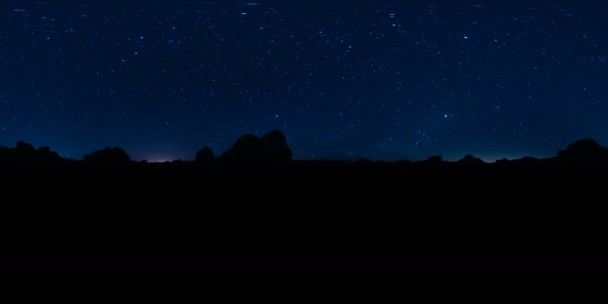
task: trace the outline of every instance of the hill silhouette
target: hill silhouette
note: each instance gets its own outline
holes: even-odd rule
[[[319,161],[294,159],[282,132],[275,130],[261,137],[244,134],[231,148],[217,156],[207,146],[196,152],[196,160],[162,163],[135,162],[119,147],[96,150],[83,160],[64,159],[47,147],[36,148],[20,140],[14,148],[0,147],[0,168],[2,172],[6,221],[5,255],[14,257],[13,262],[0,267],[82,267],[146,269],[153,268],[202,270],[249,269],[351,270],[355,269],[396,270],[492,270],[608,270],[603,247],[604,229],[603,182],[608,166],[607,150],[592,139],[581,139],[556,152],[554,157],[539,159],[531,157],[487,163],[469,154],[457,161],[449,162],[436,155],[422,161]]]
[[[600,146],[594,139],[588,138],[580,139],[568,145],[565,149],[557,151],[556,156],[542,159],[528,156],[512,160],[502,159],[492,163],[485,162],[469,153],[459,160],[451,162],[444,161],[441,155],[433,155],[422,161],[411,161],[406,159],[392,162],[378,161],[371,161],[364,159],[355,162],[351,161],[327,160],[318,161],[308,160],[293,160],[292,151],[288,145],[284,133],[278,130],[273,130],[260,137],[247,133],[242,136],[227,150],[216,157],[210,147],[205,146],[196,152],[194,162],[215,162],[228,163],[235,162],[252,164],[274,162],[293,162],[300,161],[310,164],[316,163],[325,165],[334,163],[343,165],[347,163],[358,165],[364,164],[369,166],[374,164],[387,165],[427,165],[432,167],[457,165],[478,166],[488,165],[504,167],[510,165],[520,166],[525,165],[583,165],[600,166],[608,164],[608,148]],[[16,163],[62,163],[66,161],[77,162],[133,163],[130,156],[120,147],[109,147],[86,154],[82,160],[69,159],[60,157],[58,153],[45,146],[37,149],[32,145],[20,139],[14,148],[0,146],[0,161],[4,166]],[[142,161],[143,165],[148,161]]]
[[[123,149],[119,147],[115,147],[111,148],[106,146],[103,150],[98,150],[84,156],[84,161],[93,162],[103,162],[122,163],[126,163],[131,162],[131,158]]]

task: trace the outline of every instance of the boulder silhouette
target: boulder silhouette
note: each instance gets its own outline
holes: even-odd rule
[[[206,146],[204,147],[196,153],[195,161],[208,161],[213,160],[215,156],[214,157],[213,151],[208,147]]]
[[[292,152],[287,144],[285,135],[280,130],[273,130],[260,137],[248,133],[240,137],[231,148],[224,152],[221,156],[221,158],[226,160],[247,161],[284,161],[292,159]]]
[[[558,151],[558,159],[568,161],[608,161],[608,149],[601,146],[593,139],[585,138],[587,139],[580,139],[573,143],[568,145],[566,149]]]
[[[84,156],[84,161],[105,162],[117,162],[121,163],[132,162],[129,156],[122,148],[118,147],[108,148],[110,147],[106,147],[102,150],[98,150]]]

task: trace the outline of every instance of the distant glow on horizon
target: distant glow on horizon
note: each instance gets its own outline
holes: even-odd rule
[[[146,157],[139,159],[133,159],[133,161],[137,161],[137,162],[141,161],[145,161],[149,163],[159,163],[172,162],[180,160],[182,160],[181,158],[177,157],[160,156],[156,156],[154,157]],[[191,161],[193,159],[192,157]]]
[[[176,159],[169,160],[169,159],[154,159],[150,160],[143,160],[141,161],[145,161],[149,163],[163,163],[176,161]]]

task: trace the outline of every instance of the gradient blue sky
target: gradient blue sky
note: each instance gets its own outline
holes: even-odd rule
[[[452,161],[469,153],[488,161],[526,156],[549,157],[579,138],[592,138],[603,145],[608,143],[608,4],[586,4],[582,2],[506,1],[415,1],[134,1],[39,1],[5,0],[0,3],[0,145],[13,147],[19,139],[38,146],[48,146],[62,156],[76,159],[107,146],[120,146],[135,160],[193,160],[197,151],[206,145],[219,155],[245,133],[261,135],[275,128],[284,132],[295,159],[325,159],[420,160],[436,154]]]

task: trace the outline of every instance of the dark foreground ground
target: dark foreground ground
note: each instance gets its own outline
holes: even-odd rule
[[[291,162],[287,164],[200,164],[181,162],[160,164],[96,165],[73,164],[51,165],[2,165],[2,252],[0,270],[91,270],[114,271],[145,270],[208,271],[356,271],[363,270],[386,271],[561,271],[565,270],[608,271],[606,249],[606,184],[608,167],[595,165],[467,166],[324,162]]]

